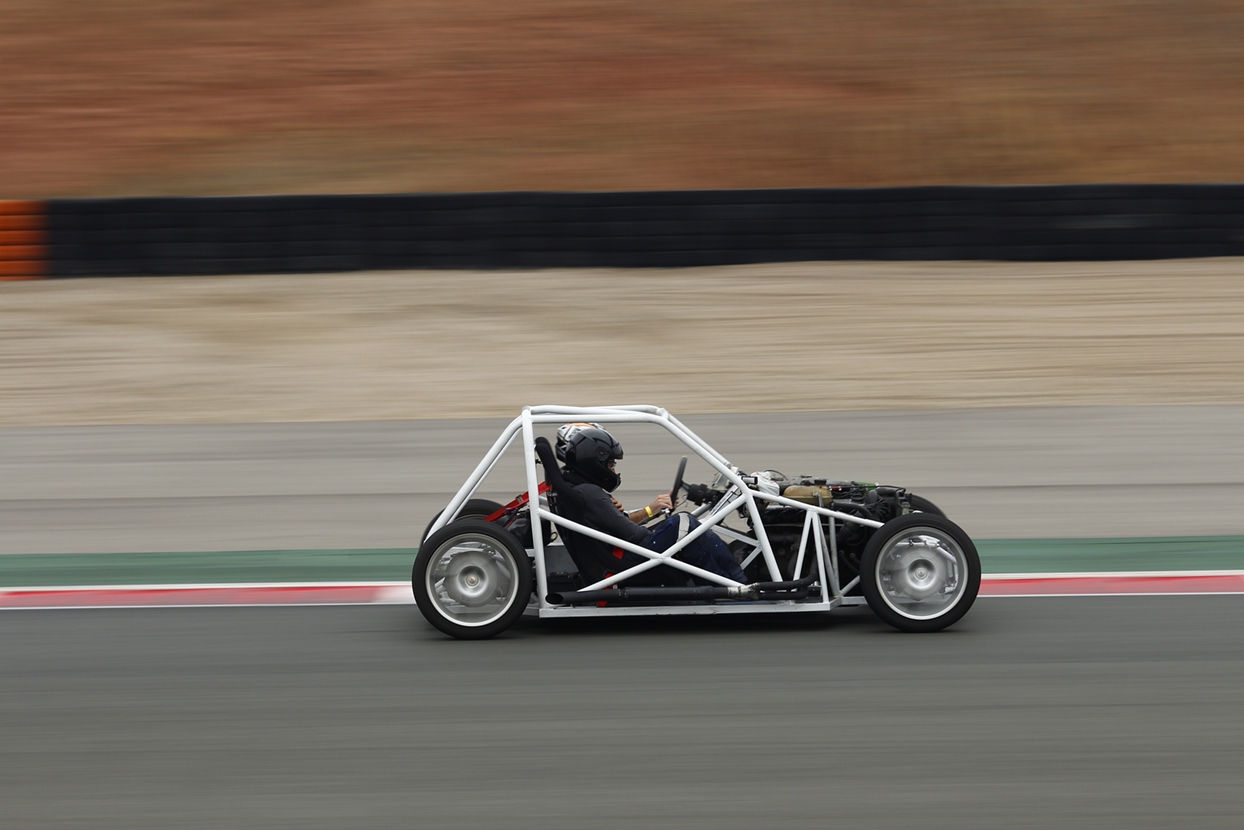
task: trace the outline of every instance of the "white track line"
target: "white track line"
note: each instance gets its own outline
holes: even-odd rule
[[[89,586],[44,586],[0,588],[0,608],[110,608],[241,606],[245,607],[383,604],[409,604],[414,602],[408,582],[300,583],[249,583]],[[1244,570],[1219,571],[1123,572],[992,574],[983,576],[980,595],[987,597],[1126,596],[1194,596],[1218,594],[1244,594]]]

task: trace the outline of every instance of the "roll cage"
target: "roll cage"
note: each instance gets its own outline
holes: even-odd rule
[[[878,529],[882,522],[787,498],[764,489],[762,480],[739,469],[666,410],[650,405],[583,407],[546,405],[526,407],[506,428],[429,529],[429,536],[454,520],[516,440],[522,439],[527,499],[531,506],[532,554],[535,565],[535,610],[541,617],[646,614],[687,614],[789,611],[826,611],[841,605],[867,604],[861,595],[846,596],[859,582],[858,575],[845,585],[840,584],[835,522],[848,522]],[[606,425],[627,423],[652,424],[664,429],[719,474],[715,484],[726,489],[717,501],[698,506],[693,512],[701,525],[664,552],[657,552],[558,516],[540,497],[542,491],[535,449],[535,426],[561,424],[569,420],[590,421]],[[645,561],[582,588],[586,592],[615,587],[637,574],[662,565],[679,570],[716,585],[738,588],[741,584],[673,557],[705,533],[714,532],[729,540],[740,541],[752,547],[744,566],[761,556],[771,579],[778,583],[783,578],[764,526],[762,501],[804,511],[803,527],[792,578],[799,579],[806,568],[820,590],[803,600],[649,606],[620,605],[580,607],[558,605],[550,601],[543,523],[548,523],[640,555]],[[745,510],[752,521],[754,537],[722,525],[737,510]]]

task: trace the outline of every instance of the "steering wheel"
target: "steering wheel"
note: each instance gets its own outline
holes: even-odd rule
[[[683,478],[688,459],[683,455],[679,464],[673,486],[670,492],[671,502],[676,502],[679,491],[682,489],[684,482]]]

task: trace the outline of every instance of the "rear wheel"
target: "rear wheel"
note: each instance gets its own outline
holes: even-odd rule
[[[468,499],[458,512],[457,519],[476,517],[487,517],[501,509],[503,505],[497,502],[486,499]],[[443,508],[433,518],[425,528],[421,541],[426,539],[432,526],[443,513]]]
[[[861,562],[861,587],[869,606],[883,621],[903,631],[926,632],[941,630],[959,620],[971,607],[979,590],[981,571],[978,554],[971,540],[961,528],[942,516],[924,512],[909,514],[893,519],[877,530],[867,544]]]
[[[420,549],[413,566],[412,587],[416,603],[427,621],[444,633],[462,639],[484,639],[502,632],[521,616],[531,598],[533,578],[530,558],[512,534],[482,519],[469,518],[455,521],[428,537]]]

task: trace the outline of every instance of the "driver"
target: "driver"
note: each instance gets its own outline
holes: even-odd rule
[[[562,475],[583,497],[581,505],[574,505],[564,517],[597,530],[656,551],[665,551],[699,525],[689,513],[674,515],[650,530],[639,525],[662,510],[673,510],[673,494],[660,494],[646,507],[628,514],[610,494],[620,485],[621,477],[615,465],[623,456],[622,447],[615,437],[596,424],[577,423],[564,425],[558,432],[556,455],[564,464]],[[744,573],[727,546],[716,534],[708,532],[675,555],[682,561],[741,583],[747,582]],[[646,558],[579,534],[581,544],[594,546],[599,552],[618,560],[617,571],[645,562]],[[692,577],[699,584],[709,584],[703,580]]]
[[[614,506],[636,524],[642,524],[651,519],[658,513],[673,510],[673,503],[670,494],[660,494],[646,507],[633,511],[626,511],[616,498],[609,497]],[[566,451],[571,439],[585,429],[593,429],[605,432],[600,424],[588,422],[577,422],[563,425],[557,432],[555,450],[556,456],[559,461],[566,463]]]

